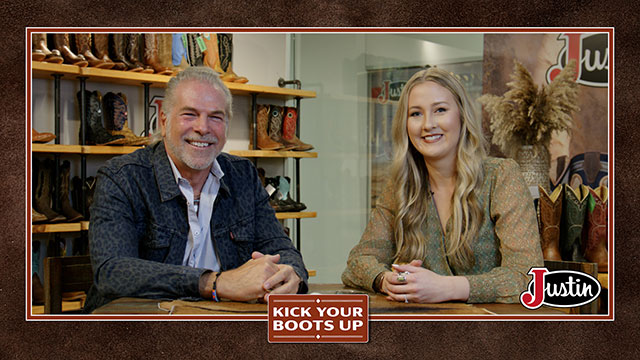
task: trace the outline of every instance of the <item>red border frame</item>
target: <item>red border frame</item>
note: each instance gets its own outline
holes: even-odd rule
[[[614,164],[615,160],[614,147],[614,81],[614,27],[585,28],[581,27],[557,28],[548,27],[518,28],[485,27],[469,28],[426,28],[418,27],[404,28],[392,27],[372,28],[368,27],[356,28],[341,28],[331,27],[309,28],[284,27],[278,28],[242,27],[186,28],[178,27],[164,28],[142,27],[129,28],[91,27],[63,28],[33,27],[26,29],[25,73],[26,89],[26,112],[25,127],[27,143],[25,147],[27,162],[26,177],[26,249],[25,256],[27,263],[25,270],[26,286],[26,320],[156,320],[165,320],[268,321],[268,315],[213,315],[199,316],[177,315],[53,315],[32,315],[31,294],[31,244],[32,240],[31,215],[31,130],[30,132],[32,106],[31,101],[32,88],[31,63],[31,33],[36,32],[127,32],[225,32],[248,33],[408,33],[412,32],[467,33],[561,33],[565,32],[596,33],[607,33],[609,37],[609,99],[608,103],[609,123],[608,127],[609,171],[608,243],[609,257],[608,314],[604,315],[451,315],[391,315],[369,314],[370,321],[387,321],[402,320],[406,321],[445,320],[481,320],[485,321],[508,320],[614,320],[614,254],[615,250],[614,231]]]

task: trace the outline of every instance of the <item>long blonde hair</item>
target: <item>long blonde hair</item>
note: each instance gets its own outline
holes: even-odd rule
[[[392,180],[397,187],[395,193],[397,208],[394,221],[394,233],[396,244],[396,261],[403,262],[425,258],[426,241],[423,227],[427,219],[427,207],[432,195],[428,193],[428,173],[423,156],[414,147],[409,140],[407,130],[408,106],[408,98],[411,91],[416,85],[429,81],[433,81],[449,90],[455,99],[460,113],[461,129],[457,146],[455,187],[452,199],[452,228],[445,238],[446,254],[451,266],[469,270],[476,262],[470,246],[479,231],[483,216],[483,212],[476,195],[476,190],[483,182],[483,161],[486,156],[486,141],[483,135],[481,120],[474,113],[472,104],[462,84],[452,73],[436,68],[430,68],[414,74],[404,87],[401,94],[392,127],[393,137],[393,147]]]

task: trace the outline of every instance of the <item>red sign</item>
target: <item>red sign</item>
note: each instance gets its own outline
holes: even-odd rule
[[[269,343],[344,343],[349,342],[364,343],[368,342],[368,296],[364,294],[293,295],[283,295],[275,294],[268,297],[269,320],[268,339]]]

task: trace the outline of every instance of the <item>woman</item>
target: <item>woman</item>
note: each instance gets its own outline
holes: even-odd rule
[[[342,280],[347,285],[387,293],[389,300],[408,302],[429,303],[457,300],[471,302],[517,302],[529,280],[528,272],[531,267],[543,265],[537,222],[532,200],[516,163],[512,160],[487,157],[480,119],[473,114],[472,105],[462,85],[454,75],[438,68],[432,68],[416,73],[404,86],[393,122],[394,156],[391,177],[380,197],[362,239],[351,251]]]

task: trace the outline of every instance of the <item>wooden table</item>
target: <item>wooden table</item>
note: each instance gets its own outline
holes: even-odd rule
[[[469,304],[458,302],[454,302],[435,304],[422,304],[394,302],[386,300],[384,295],[371,293],[364,291],[346,287],[341,284],[309,284],[309,294],[369,294],[369,314],[374,315],[436,315],[440,314],[455,315],[564,315],[567,313],[557,309],[542,307],[534,311],[525,309],[521,304]],[[227,301],[218,302],[210,301],[197,301],[171,300],[167,301],[151,299],[129,298],[120,298],[95,310],[92,314],[165,314],[186,315],[190,314],[199,315],[215,314],[238,315],[267,315],[267,305],[260,303],[251,303]]]

